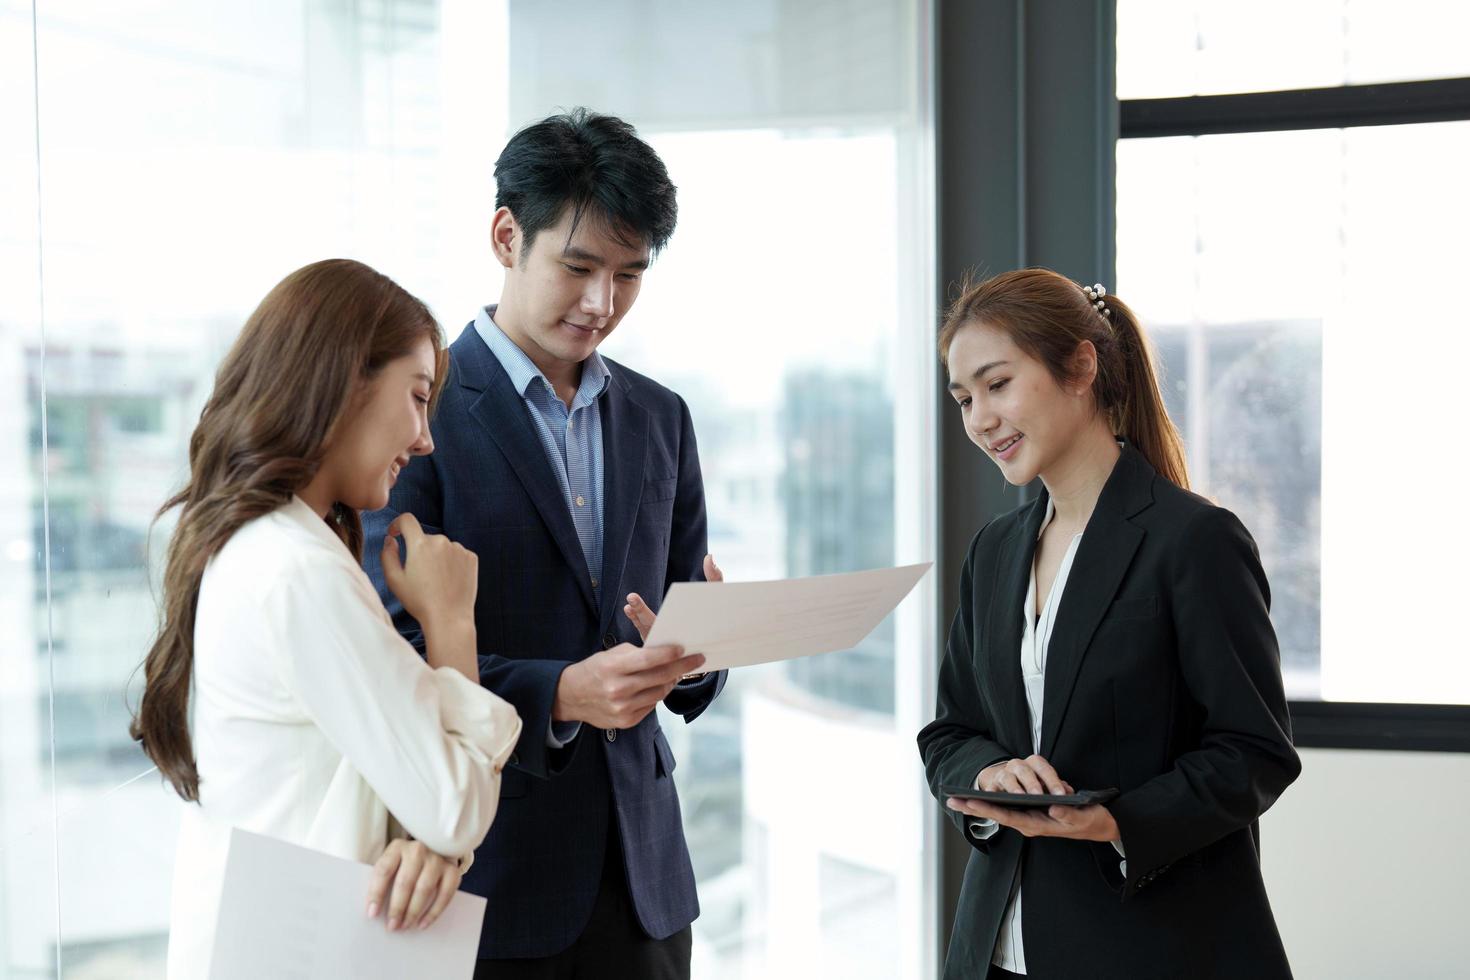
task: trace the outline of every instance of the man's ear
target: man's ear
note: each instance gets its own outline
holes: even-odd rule
[[[499,207],[491,219],[491,243],[495,259],[505,268],[509,269],[514,267],[524,240],[518,223],[508,207]]]

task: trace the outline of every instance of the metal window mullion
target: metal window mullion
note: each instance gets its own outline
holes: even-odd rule
[[[1470,120],[1470,77],[1406,82],[1177,98],[1124,100],[1119,103],[1120,138],[1150,138],[1254,132],[1415,124]]]

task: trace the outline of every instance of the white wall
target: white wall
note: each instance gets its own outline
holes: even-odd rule
[[[1318,750],[1302,750],[1303,775],[1262,820],[1262,858],[1269,895],[1298,980],[1380,980],[1384,978],[1465,978],[1470,971],[1470,754]]]

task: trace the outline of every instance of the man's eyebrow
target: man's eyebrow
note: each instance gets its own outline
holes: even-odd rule
[[[562,251],[562,258],[603,266],[608,264],[604,257],[580,247],[569,245]],[[650,261],[646,258],[623,264],[623,270],[644,270],[648,268]]]
[[[1000,360],[987,363],[978,368],[970,377],[970,381],[979,381],[986,373],[995,368],[1009,364],[1004,360]],[[951,380],[947,386],[949,390],[964,390],[964,385],[960,382]]]

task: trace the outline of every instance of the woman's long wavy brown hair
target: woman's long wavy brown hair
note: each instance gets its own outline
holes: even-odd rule
[[[197,602],[206,565],[245,523],[280,508],[315,477],[335,428],[382,368],[429,338],[437,363],[434,396],[442,386],[447,361],[437,325],[426,306],[387,277],[354,260],[332,259],[305,266],[284,278],[253,312],[222,364],[189,444],[190,475],[187,484],[163,505],[158,516],[181,506],[179,521],[168,546],[158,634],[144,662],[144,692],[129,731],[184,800],[199,801],[199,778],[188,722]],[[363,534],[357,512],[337,502],[326,523],[355,555],[360,555]]]
[[[938,336],[940,354],[947,364],[948,350],[959,328],[978,321],[1004,331],[1023,351],[1041,361],[1058,383],[1071,382],[1079,344],[1089,340],[1097,351],[1097,373],[1092,386],[1099,409],[1106,413],[1113,433],[1139,450],[1157,472],[1184,489],[1190,487],[1181,435],[1167,413],[1158,382],[1152,345],[1133,311],[1115,295],[1105,296],[1106,316],[1098,311],[1079,285],[1052,270],[1031,267],[1004,273],[975,284],[965,284],[945,315]]]

